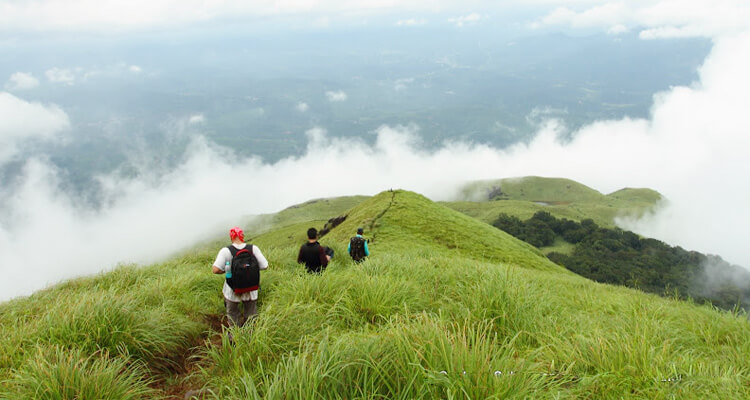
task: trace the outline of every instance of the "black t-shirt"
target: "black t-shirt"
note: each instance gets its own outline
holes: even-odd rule
[[[308,272],[319,272],[327,266],[328,262],[324,249],[317,241],[313,243],[308,242],[302,245],[299,252],[297,263],[305,263]]]

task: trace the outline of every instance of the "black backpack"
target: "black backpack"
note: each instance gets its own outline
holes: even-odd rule
[[[354,261],[362,261],[365,257],[365,244],[366,240],[364,238],[357,236],[350,238],[350,252],[349,252],[351,256]]]
[[[227,278],[227,284],[233,289],[236,294],[240,294],[259,289],[260,273],[259,264],[253,253],[253,245],[247,245],[242,249],[238,249],[232,245],[227,247],[230,251],[232,256],[231,269],[231,278]]]

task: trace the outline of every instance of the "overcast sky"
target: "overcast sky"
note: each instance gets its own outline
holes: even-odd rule
[[[119,262],[153,262],[237,222],[237,216],[273,211],[311,198],[352,194],[373,194],[393,186],[418,191],[434,199],[449,199],[463,181],[529,175],[560,176],[577,180],[605,193],[624,187],[650,187],[663,193],[670,201],[656,214],[640,221],[621,221],[623,226],[689,249],[719,254],[731,262],[750,267],[750,256],[744,243],[744,228],[750,225],[747,155],[750,151],[750,77],[750,5],[736,1],[409,1],[309,1],[302,0],[241,2],[217,1],[118,1],[68,0],[64,1],[0,1],[0,50],[56,41],[73,48],[79,39],[148,41],[166,31],[179,35],[197,29],[209,31],[236,25],[263,32],[308,29],[345,35],[352,27],[377,25],[383,29],[423,29],[436,26],[461,32],[494,24],[511,24],[519,31],[618,35],[637,34],[641,40],[670,40],[687,37],[711,38],[713,48],[697,71],[697,81],[654,94],[649,117],[597,121],[572,132],[566,132],[565,116],[545,119],[532,140],[501,149],[474,143],[451,142],[429,151],[419,145],[424,128],[412,125],[386,125],[377,130],[374,145],[352,138],[328,138],[325,125],[309,129],[306,152],[271,164],[254,157],[243,158],[205,138],[202,133],[210,119],[201,112],[166,117],[168,131],[187,137],[190,145],[178,164],[166,170],[152,167],[145,159],[138,179],[119,173],[98,175],[98,193],[105,201],[100,209],[83,208],[81,200],[65,190],[64,173],[42,155],[20,160],[24,146],[61,141],[74,125],[70,114],[81,105],[66,109],[55,102],[35,102],[29,93],[52,86],[63,89],[96,76],[116,76],[134,80],[149,74],[148,68],[125,60],[95,69],[53,64],[40,73],[16,58],[12,70],[0,82],[0,166],[13,164],[11,185],[0,189],[0,300],[31,292],[55,281],[110,268]],[[48,273],[31,276],[24,271],[46,269],[31,256],[40,242],[60,260]],[[351,94],[334,87],[318,94],[333,106],[351,101]],[[313,165],[319,175],[327,177],[326,184],[299,184],[299,175]],[[242,178],[254,182],[252,189],[227,195],[226,188]],[[310,113],[309,103],[296,100],[290,110],[299,113]],[[179,237],[179,245],[163,245]]]

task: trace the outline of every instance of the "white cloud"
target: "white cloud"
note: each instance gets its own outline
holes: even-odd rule
[[[450,18],[448,21],[452,23],[458,27],[462,27],[475,24],[484,18],[481,14],[474,12],[467,15],[454,18]]]
[[[45,74],[47,78],[51,82],[56,83],[60,83],[68,85],[73,85],[76,78],[74,70],[70,69],[63,69],[55,67],[46,71]]]
[[[608,2],[608,3],[590,8],[580,12],[576,12],[566,7],[558,7],[540,20],[542,25],[561,25],[568,24],[575,28],[604,27],[619,25],[626,21],[632,21],[632,11],[625,3],[615,2]]]
[[[16,154],[18,144],[27,140],[44,140],[52,137],[69,126],[69,120],[67,114],[55,105],[45,105],[27,102],[9,93],[0,92],[0,165],[6,162]]]
[[[333,102],[343,102],[347,100],[348,98],[347,94],[343,91],[339,90],[340,91],[327,91],[325,94],[328,101]]]
[[[414,26],[421,26],[426,25],[427,21],[426,20],[421,18],[417,19],[412,18],[410,19],[400,20],[396,22],[397,27],[398,26],[405,26],[409,27]]]
[[[27,90],[35,88],[39,86],[39,80],[30,73],[16,72],[10,76],[8,82],[6,82],[5,87],[7,90],[14,91]]]
[[[630,28],[645,28],[640,37],[646,39],[680,37],[712,37],[728,34],[734,34],[747,30],[750,17],[750,3],[731,0],[697,1],[692,2],[675,0],[645,0],[643,1],[612,1],[591,6],[581,5],[580,10],[574,10],[568,6],[558,7],[530,25],[535,28],[564,25],[576,28],[598,28],[609,29],[611,33],[621,33]]]
[[[134,74],[139,75],[144,71],[139,65],[129,65],[120,61],[120,63],[105,65],[96,65],[84,67],[67,68],[53,67],[44,72],[50,82],[62,84],[70,86],[77,83],[89,81],[95,78],[102,79],[115,79],[120,78]]]
[[[611,35],[618,35],[624,33],[629,32],[630,29],[627,26],[620,24],[610,27],[607,31],[607,33]]]
[[[310,107],[309,106],[308,104],[304,102],[299,102],[295,107],[296,110],[303,113],[308,111]]]
[[[201,124],[205,122],[206,120],[205,116],[202,114],[193,114],[195,115],[191,115],[188,119],[188,124],[193,125]]]

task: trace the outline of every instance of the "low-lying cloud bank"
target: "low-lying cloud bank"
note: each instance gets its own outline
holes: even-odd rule
[[[568,143],[557,139],[565,129],[559,121],[549,120],[531,142],[504,149],[463,143],[447,143],[437,151],[423,151],[417,127],[382,127],[373,146],[355,139],[329,139],[323,129],[310,130],[307,153],[269,165],[256,158],[243,158],[196,136],[179,167],[165,173],[128,178],[116,174],[99,178],[104,207],[95,210],[82,207],[76,199],[62,192],[57,170],[43,160],[29,160],[16,181],[0,191],[0,300],[27,294],[60,280],[107,269],[119,262],[150,263],[241,221],[241,216],[273,211],[311,198],[353,194],[373,194],[393,187],[418,191],[436,200],[450,198],[464,181],[530,175],[569,177],[606,193],[626,186],[650,187],[663,193],[670,201],[660,213],[639,221],[622,221],[625,227],[690,249],[719,254],[734,263],[750,266],[750,255],[744,248],[744,231],[750,224],[748,174],[747,160],[750,148],[750,95],[750,33],[719,38],[700,71],[700,81],[689,87],[677,87],[655,96],[650,119],[603,121],[581,128]],[[0,140],[51,136],[68,125],[67,115],[57,107],[28,103],[9,94],[0,93],[0,113],[10,119],[0,119]],[[26,113],[23,120],[34,122],[27,126],[12,118],[17,111]],[[41,248],[50,257],[36,257]]]
[[[56,105],[45,105],[38,103],[28,102],[6,92],[0,92],[0,167],[15,156],[21,143],[25,141],[42,140],[50,138],[69,127],[70,123],[67,114]]]

